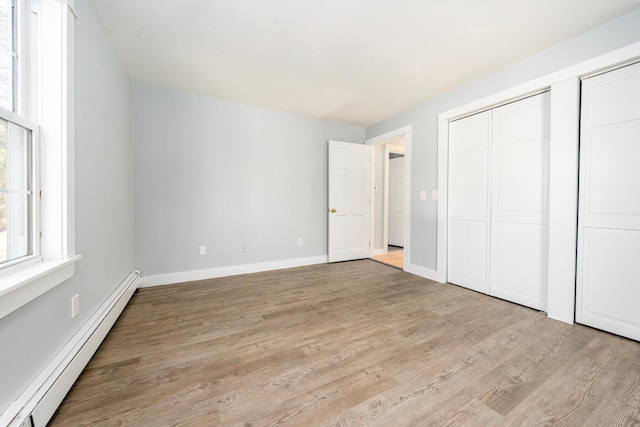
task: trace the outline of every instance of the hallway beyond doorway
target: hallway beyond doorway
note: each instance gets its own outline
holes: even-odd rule
[[[370,258],[373,260],[396,268],[403,270],[403,248],[401,247],[389,245],[387,253],[376,255]]]

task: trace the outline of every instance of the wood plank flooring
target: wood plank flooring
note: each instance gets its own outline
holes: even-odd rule
[[[640,424],[640,343],[581,326],[565,324],[549,319],[542,313],[452,285],[438,284],[369,260],[321,265],[137,290],[127,307],[51,421],[50,426],[395,426],[630,426]]]

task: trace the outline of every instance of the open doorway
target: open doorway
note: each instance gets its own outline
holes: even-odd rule
[[[405,235],[405,219],[408,215],[408,208],[405,203],[406,181],[406,158],[405,152],[406,138],[403,132],[385,140],[379,140],[376,144],[370,143],[374,148],[374,158],[372,172],[373,187],[372,206],[372,244],[371,259],[404,270],[405,260]]]

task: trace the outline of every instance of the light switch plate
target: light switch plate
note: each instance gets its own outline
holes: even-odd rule
[[[422,200],[426,200],[427,198],[427,191],[425,190],[421,190],[419,194],[419,199]]]
[[[432,193],[432,200],[438,200],[438,190],[433,190]]]

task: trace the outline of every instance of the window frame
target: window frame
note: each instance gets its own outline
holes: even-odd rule
[[[39,127],[30,120],[5,109],[0,106],[0,118],[8,122],[19,126],[31,132],[30,151],[30,174],[32,199],[30,208],[31,244],[31,254],[18,258],[4,262],[0,266],[0,276],[7,271],[11,272],[12,268],[28,265],[42,260],[41,251],[41,237],[40,220],[41,216],[40,205],[40,181],[39,140]]]
[[[0,118],[30,131],[30,139],[29,178],[31,182],[30,225],[30,241],[31,253],[16,259],[7,261],[0,264],[0,277],[16,267],[31,264],[42,260],[41,249],[40,172],[39,127],[37,123],[36,105],[38,104],[37,93],[38,80],[35,71],[40,61],[38,57],[38,2],[33,0],[12,0],[14,9],[11,18],[14,23],[12,30],[12,49],[15,56],[12,71],[12,111],[0,106]]]
[[[82,256],[75,254],[74,137],[74,71],[75,21],[78,17],[74,9],[74,0],[17,0],[22,3],[23,37],[28,33],[33,43],[21,46],[22,54],[18,56],[19,61],[26,61],[27,54],[37,58],[35,64],[31,61],[23,63],[20,70],[26,78],[34,78],[35,85],[18,84],[19,94],[37,102],[26,103],[18,100],[17,110],[30,118],[11,113],[8,117],[16,123],[32,130],[34,206],[32,215],[39,213],[39,217],[34,217],[34,236],[38,237],[40,247],[37,255],[9,267],[0,269],[0,319],[18,309],[73,276],[76,263]]]

